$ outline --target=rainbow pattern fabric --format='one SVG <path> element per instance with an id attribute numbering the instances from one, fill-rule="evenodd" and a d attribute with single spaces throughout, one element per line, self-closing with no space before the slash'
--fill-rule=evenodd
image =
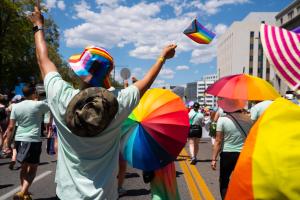
<path id="1" fill-rule="evenodd" d="M 262 44 L 265 54 L 272 66 L 274 66 L 276 73 L 284 80 L 285 80 L 288 85 L 293 90 L 297 90 L 300 86 L 300 34 L 296 34 L 297 30 L 295 28 L 295 32 L 286 30 L 275 26 L 266 25 L 262 23 L 260 33 L 261 31 L 261 38 Z"/>
<path id="2" fill-rule="evenodd" d="M 80 54 L 74 55 L 69 58 L 69 64 L 72 69 L 75 73 L 77 75 L 84 81 L 90 84 L 91 86 L 96 87 L 103 87 L 107 89 L 110 88 L 109 75 L 112 70 L 113 70 L 114 64 L 112 56 L 104 49 L 103 48 L 91 46 L 91 47 L 84 48 L 86 49 Z"/>
<path id="3" fill-rule="evenodd" d="M 152 200 L 168 200 L 166 199 L 175 200 L 180 200 L 180 196 L 178 190 L 176 177 L 176 173 L 175 166 L 174 162 L 171 162 L 171 163 L 164 167 L 155 171 L 154 174 L 155 174 L 153 179 L 150 184 L 151 188 L 152 198 Z"/>
<path id="4" fill-rule="evenodd" d="M 214 39 L 215 35 L 216 34 L 212 32 L 207 29 L 202 25 L 195 19 L 194 19 L 191 24 L 187 29 L 185 29 L 183 33 L 191 39 L 196 42 L 200 44 L 208 44 Z"/>
<path id="5" fill-rule="evenodd" d="M 245 199 L 249 200 L 256 199 L 300 199 L 300 142 L 300 107 L 292 102 L 282 98 L 280 98 L 273 102 L 253 126 L 247 138 L 231 178 L 227 192 L 226 200 L 236 200 Z"/>

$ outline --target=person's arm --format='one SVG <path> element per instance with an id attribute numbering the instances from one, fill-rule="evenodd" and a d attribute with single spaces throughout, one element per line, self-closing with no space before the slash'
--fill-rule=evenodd
<path id="1" fill-rule="evenodd" d="M 36 48 L 36 52 L 37 60 L 43 79 L 49 72 L 55 72 L 58 70 L 57 69 L 53 62 L 49 59 L 48 55 L 48 51 L 44 35 L 44 31 L 42 30 L 38 30 L 40 31 L 35 32 L 34 36 Z M 38 7 L 39 6 L 35 6 L 35 10 L 29 18 L 30 20 L 33 24 L 35 26 L 43 27 L 44 23 L 43 17 Z"/>
<path id="2" fill-rule="evenodd" d="M 9 146 L 13 132 L 15 127 L 16 121 L 14 119 L 10 119 L 9 124 L 6 130 L 4 135 L 6 135 L 6 138 L 4 142 L 4 148 L 9 148 Z"/>
<path id="3" fill-rule="evenodd" d="M 217 170 L 216 169 L 217 158 L 221 150 L 222 140 L 223 142 L 223 133 L 219 131 L 216 132 L 216 137 L 215 142 L 213 148 L 212 159 L 211 163 L 211 167 L 213 170 Z"/>
<path id="4" fill-rule="evenodd" d="M 134 83 L 134 85 L 138 88 L 140 93 L 140 97 L 142 97 L 145 92 L 149 89 L 155 79 L 159 73 L 166 59 L 168 59 L 172 58 L 175 54 L 175 48 L 178 46 L 174 44 L 172 44 L 167 46 L 166 46 L 162 52 L 161 55 L 154 65 L 151 68 L 142 79 Z"/>

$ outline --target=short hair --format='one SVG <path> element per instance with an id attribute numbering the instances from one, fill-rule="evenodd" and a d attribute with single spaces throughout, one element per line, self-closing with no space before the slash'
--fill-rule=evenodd
<path id="1" fill-rule="evenodd" d="M 31 86 L 28 84 L 26 84 L 23 88 L 22 90 L 25 97 L 27 98 L 36 93 L 36 88 Z"/>

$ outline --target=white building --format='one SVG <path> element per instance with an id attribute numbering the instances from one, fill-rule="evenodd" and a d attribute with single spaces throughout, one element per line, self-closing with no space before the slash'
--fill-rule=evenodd
<path id="1" fill-rule="evenodd" d="M 219 39 L 217 45 L 217 66 L 219 77 L 222 77 L 235 74 L 244 73 L 260 77 L 268 81 L 274 85 L 275 81 L 275 73 L 273 69 L 268 62 L 263 52 L 260 37 L 260 27 L 261 23 L 267 23 L 265 24 L 275 25 L 275 17 L 277 13 L 273 12 L 252 12 L 241 21 L 237 21 L 232 24 L 228 29 Z"/>
<path id="2" fill-rule="evenodd" d="M 205 94 L 205 90 L 216 81 L 218 80 L 218 75 L 216 74 L 212 74 L 214 75 L 207 75 L 203 76 L 203 79 L 199 81 L 197 81 L 197 99 L 200 104 L 200 105 L 204 105 L 212 107 L 215 107 L 216 105 L 216 98 L 213 96 Z"/>

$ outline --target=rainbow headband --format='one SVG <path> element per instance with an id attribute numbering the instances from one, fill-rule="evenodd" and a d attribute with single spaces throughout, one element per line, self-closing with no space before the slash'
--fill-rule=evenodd
<path id="1" fill-rule="evenodd" d="M 91 46 L 86 48 L 81 54 L 74 55 L 69 58 L 69 63 L 70 67 L 75 73 L 77 75 L 84 81 L 94 87 L 103 87 L 107 89 L 111 87 L 109 79 L 109 73 L 113 70 L 114 64 L 112 56 L 103 48 Z"/>

